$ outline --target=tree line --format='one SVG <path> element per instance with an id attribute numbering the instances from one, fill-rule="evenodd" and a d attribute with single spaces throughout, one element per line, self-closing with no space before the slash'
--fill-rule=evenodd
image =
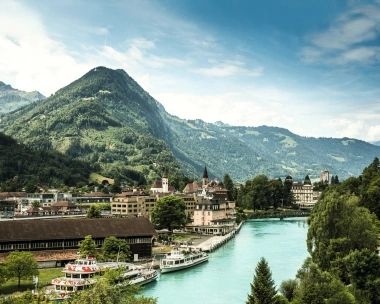
<path id="1" fill-rule="evenodd" d="M 268 264 L 263 257 L 256 267 L 253 281 L 251 285 L 251 292 L 248 296 L 247 303 L 264 303 L 321 304 L 325 303 L 366 304 L 380 304 L 380 257 L 378 253 L 380 225 L 378 210 L 380 205 L 380 201 L 377 197 L 377 190 L 380 185 L 380 161 L 376 157 L 371 164 L 365 168 L 360 176 L 350 178 L 341 183 L 327 187 L 312 211 L 309 221 L 309 227 L 307 237 L 307 247 L 310 255 L 298 271 L 295 279 L 290 279 L 283 282 L 277 290 L 271 277 L 271 272 Z"/>

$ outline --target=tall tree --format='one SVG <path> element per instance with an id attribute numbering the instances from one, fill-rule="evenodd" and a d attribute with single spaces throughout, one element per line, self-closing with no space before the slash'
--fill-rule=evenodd
<path id="1" fill-rule="evenodd" d="M 98 257 L 97 246 L 91 235 L 87 235 L 84 240 L 82 240 L 79 244 L 79 253 L 80 257 L 84 257 L 89 256 Z"/>
<path id="2" fill-rule="evenodd" d="M 232 180 L 229 174 L 225 174 L 224 177 L 223 182 L 224 188 L 228 190 L 232 197 L 234 194 L 234 185 Z"/>
<path id="3" fill-rule="evenodd" d="M 375 215 L 370 213 L 368 209 L 358 206 L 358 198 L 349 194 L 341 194 L 337 191 L 330 191 L 324 198 L 318 201 L 311 214 L 307 240 L 308 249 L 314 262 L 324 271 L 332 271 L 344 280 L 344 266 L 341 260 L 349 254 L 351 250 L 368 248 L 373 251 L 377 249 L 378 221 Z"/>
<path id="4" fill-rule="evenodd" d="M 312 262 L 310 258 L 307 258 L 302 267 L 298 272 L 296 277 L 300 280 L 300 282 L 295 292 L 294 303 L 311 304 L 323 304 L 327 303 L 336 304 L 352 304 L 356 303 L 354 297 L 340 280 L 326 271 L 322 271 L 317 265 Z"/>
<path id="5" fill-rule="evenodd" d="M 153 224 L 157 227 L 161 229 L 166 227 L 170 232 L 174 228 L 182 228 L 186 223 L 186 212 L 185 214 L 186 207 L 184 202 L 182 198 L 173 195 L 169 195 L 161 198 L 158 200 L 154 208 L 151 213 L 151 220 Z"/>
<path id="6" fill-rule="evenodd" d="M 101 214 L 101 210 L 95 205 L 93 203 L 87 211 L 86 217 L 89 218 L 98 218 L 102 217 Z"/>
<path id="7" fill-rule="evenodd" d="M 286 297 L 288 301 L 292 301 L 293 297 L 294 299 L 296 289 L 298 285 L 298 281 L 294 279 L 289 279 L 282 282 L 279 288 L 279 292 Z"/>
<path id="8" fill-rule="evenodd" d="M 17 278 L 18 282 L 18 288 L 20 288 L 20 283 L 21 279 L 25 279 L 30 278 L 35 275 L 38 275 L 38 270 L 37 268 L 38 264 L 31 252 L 23 251 L 21 252 L 17 251 L 13 251 L 8 255 L 4 261 L 4 265 L 8 278 Z"/>
<path id="9" fill-rule="evenodd" d="M 104 259 L 110 259 L 114 260 L 117 259 L 127 261 L 130 259 L 131 252 L 128 244 L 125 239 L 120 239 L 113 236 L 112 236 L 105 238 L 104 242 L 102 246 L 102 252 Z"/>
<path id="10" fill-rule="evenodd" d="M 277 293 L 270 269 L 266 260 L 262 257 L 258 263 L 255 269 L 255 274 L 253 279 L 253 283 L 250 284 L 251 288 L 251 292 L 248 296 L 247 304 L 273 304 L 277 303 Z"/>
<path id="11" fill-rule="evenodd" d="M 371 303 L 376 304 L 380 303 L 380 275 L 379 271 L 380 267 L 380 256 L 375 252 L 368 249 L 364 249 L 360 251 L 356 250 L 350 253 L 345 259 L 345 260 L 349 274 L 351 285 L 352 283 L 356 290 L 360 290 L 359 296 L 367 300 Z"/>

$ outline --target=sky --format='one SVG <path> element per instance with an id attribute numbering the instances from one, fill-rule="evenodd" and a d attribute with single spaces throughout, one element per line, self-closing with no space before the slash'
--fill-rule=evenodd
<path id="1" fill-rule="evenodd" d="M 310 137 L 347 137 L 370 141 L 380 141 L 380 0 L 365 1 L 355 0 L 287 0 L 94 0 L 26 1 L 0 0 L 0 81 L 24 91 L 38 90 L 47 97 L 99 65 L 124 70 L 173 115 L 187 119 L 200 119 L 212 123 L 219 121 L 234 126 L 273 126 L 285 128 L 298 135 Z"/>

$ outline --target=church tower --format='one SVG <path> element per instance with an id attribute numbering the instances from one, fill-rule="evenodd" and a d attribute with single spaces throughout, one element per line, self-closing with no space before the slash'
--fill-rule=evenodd
<path id="1" fill-rule="evenodd" d="M 168 177 L 167 173 L 166 168 L 165 168 L 162 178 L 162 185 L 163 193 L 165 193 L 169 192 L 168 187 Z"/>
<path id="2" fill-rule="evenodd" d="M 208 179 L 208 175 L 206 165 L 204 168 L 203 178 L 202 176 L 202 187 L 203 187 L 207 186 L 209 181 Z"/>

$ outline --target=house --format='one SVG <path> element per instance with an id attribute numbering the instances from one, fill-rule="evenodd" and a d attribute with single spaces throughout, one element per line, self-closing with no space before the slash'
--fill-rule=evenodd
<path id="1" fill-rule="evenodd" d="M 186 225 L 186 231 L 189 231 L 206 234 L 214 234 L 223 235 L 234 230 L 236 223 L 235 203 L 231 197 L 228 190 L 224 189 L 211 192 L 209 192 L 207 196 L 202 196 L 202 200 L 196 203 L 193 218 L 193 223 Z"/>
<path id="2" fill-rule="evenodd" d="M 75 258 L 72 253 L 77 251 L 79 247 L 79 242 L 83 240 L 86 236 L 90 235 L 100 249 L 105 238 L 112 236 L 119 238 L 125 239 L 134 255 L 139 258 L 146 257 L 151 257 L 153 241 L 157 234 L 153 226 L 148 219 L 142 217 L 140 218 L 120 218 L 64 219 L 60 218 L 51 220 L 32 220 L 0 221 L 0 262 L 11 251 L 17 250 L 22 251 L 30 251 L 36 256 L 44 256 L 42 267 L 55 267 Z M 59 261 L 56 257 L 62 257 Z M 71 257 L 63 259 L 63 257 Z"/>
<path id="3" fill-rule="evenodd" d="M 52 204 L 51 206 L 51 210 L 54 210 L 54 213 L 57 214 L 77 214 L 81 212 L 81 211 L 76 204 L 73 203 L 68 201 L 59 201 L 57 202 Z"/>

